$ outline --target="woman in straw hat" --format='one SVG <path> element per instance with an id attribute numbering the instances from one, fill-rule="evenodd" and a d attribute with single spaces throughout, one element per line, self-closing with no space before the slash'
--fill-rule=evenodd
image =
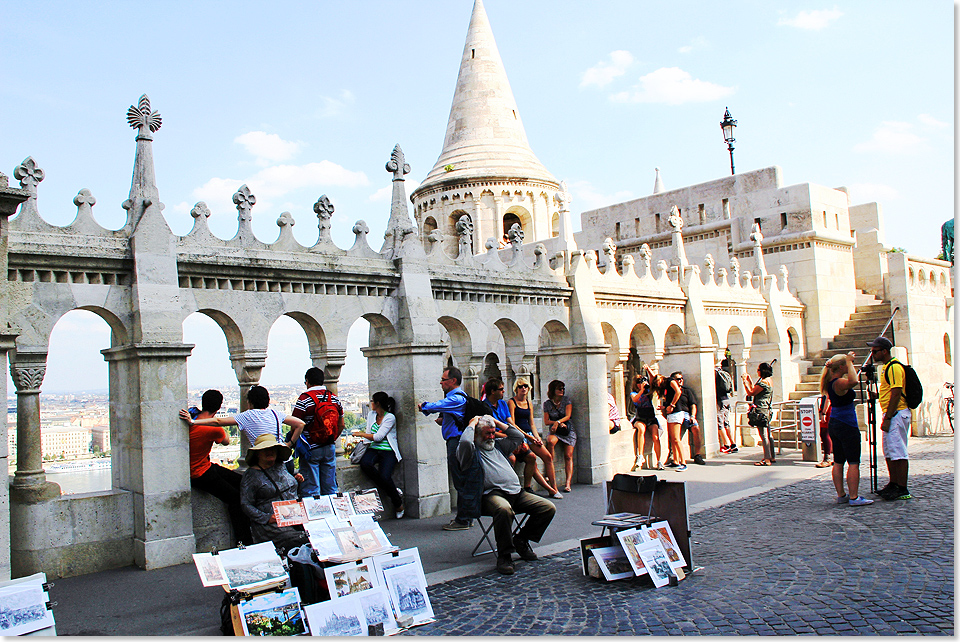
<path id="1" fill-rule="evenodd" d="M 284 551 L 308 543 L 308 537 L 301 526 L 278 527 L 273 508 L 273 501 L 297 500 L 297 481 L 287 470 L 284 463 L 291 453 L 290 447 L 277 441 L 273 434 L 265 434 L 258 437 L 246 453 L 246 461 L 249 466 L 241 481 L 241 505 L 250 522 L 252 537 L 255 543 L 271 541 Z"/>

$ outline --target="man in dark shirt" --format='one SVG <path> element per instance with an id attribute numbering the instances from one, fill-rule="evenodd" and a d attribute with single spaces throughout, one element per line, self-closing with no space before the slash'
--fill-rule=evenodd
<path id="1" fill-rule="evenodd" d="M 671 374 L 671 378 L 677 382 L 681 389 L 681 393 L 673 403 L 674 412 L 685 412 L 686 416 L 681 428 L 681 437 L 687 428 L 693 436 L 693 442 L 691 446 L 691 452 L 694 463 L 705 466 L 705 460 L 701 452 L 703 441 L 696 415 L 698 408 L 699 400 L 694 390 L 684 384 L 683 373 L 678 371 Z"/>

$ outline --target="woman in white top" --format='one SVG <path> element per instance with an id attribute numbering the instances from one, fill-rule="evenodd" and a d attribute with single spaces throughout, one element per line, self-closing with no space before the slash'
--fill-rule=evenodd
<path id="1" fill-rule="evenodd" d="M 400 453 L 396 435 L 396 418 L 393 412 L 395 408 L 395 400 L 384 392 L 379 390 L 372 397 L 370 403 L 371 410 L 367 418 L 367 432 L 355 431 L 354 435 L 371 441 L 359 464 L 364 473 L 373 480 L 381 495 L 389 497 L 394 506 L 396 518 L 403 518 L 404 510 L 402 493 L 393 482 L 392 475 L 395 466 L 402 458 Z"/>

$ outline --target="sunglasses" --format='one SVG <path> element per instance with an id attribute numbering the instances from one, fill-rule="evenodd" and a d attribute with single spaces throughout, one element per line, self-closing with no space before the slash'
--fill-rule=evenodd
<path id="1" fill-rule="evenodd" d="M 528 389 L 530 385 L 526 384 L 519 384 L 518 386 L 517 384 L 517 389 Z"/>

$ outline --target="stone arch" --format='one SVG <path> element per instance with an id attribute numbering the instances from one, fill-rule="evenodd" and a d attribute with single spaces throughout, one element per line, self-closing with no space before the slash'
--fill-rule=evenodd
<path id="1" fill-rule="evenodd" d="M 568 346 L 572 345 L 572 339 L 569 331 L 565 325 L 559 321 L 555 320 L 551 320 L 546 322 L 541 330 L 539 344 L 539 348 Z"/>
<path id="2" fill-rule="evenodd" d="M 792 326 L 787 328 L 787 336 L 789 348 L 789 354 L 792 356 L 799 355 L 801 347 L 800 336 L 796 329 Z"/>
<path id="3" fill-rule="evenodd" d="M 952 366 L 952 359 L 951 340 L 948 332 L 943 335 L 944 358 L 946 364 Z"/>
<path id="4" fill-rule="evenodd" d="M 393 324 L 387 318 L 380 314 L 374 313 L 362 314 L 362 318 L 368 322 L 370 326 L 368 347 L 375 347 L 397 343 L 398 339 L 397 332 Z"/>
<path id="5" fill-rule="evenodd" d="M 457 209 L 451 213 L 448 217 L 447 226 L 447 233 L 456 236 L 457 234 L 456 229 L 456 225 L 460 218 L 465 215 L 470 215 L 465 210 L 461 209 Z"/>
<path id="6" fill-rule="evenodd" d="M 242 332 L 237 323 L 228 315 L 220 310 L 203 308 L 196 311 L 212 319 L 222 330 L 226 338 L 229 351 L 233 353 L 243 349 L 244 341 Z"/>
<path id="7" fill-rule="evenodd" d="M 551 227 L 550 225 L 551 237 L 555 238 L 560 236 L 560 217 L 559 212 L 554 212 L 551 218 Z"/>
<path id="8" fill-rule="evenodd" d="M 498 355 L 494 352 L 489 352 L 484 358 L 484 363 L 483 367 L 482 380 L 481 384 L 492 378 L 497 378 L 503 380 L 503 373 L 500 367 L 500 360 Z"/>
<path id="9" fill-rule="evenodd" d="M 105 321 L 111 330 L 111 346 L 123 345 L 129 342 L 127 329 L 117 315 L 108 309 L 99 306 L 83 305 L 74 309 L 91 312 L 95 314 Z"/>
<path id="10" fill-rule="evenodd" d="M 918 283 L 920 291 L 925 291 L 927 286 L 927 274 L 925 269 L 920 268 L 918 272 Z"/>
<path id="11" fill-rule="evenodd" d="M 320 354 L 324 354 L 327 350 L 327 341 L 323 330 L 319 323 L 312 316 L 300 311 L 289 311 L 284 314 L 296 321 L 302 328 L 306 336 L 311 357 Z"/>
<path id="12" fill-rule="evenodd" d="M 507 209 L 503 216 L 502 229 L 502 234 L 506 235 L 511 227 L 515 223 L 519 223 L 525 235 L 525 242 L 530 242 L 533 233 L 532 224 L 532 217 L 526 208 L 518 205 L 515 205 Z"/>
<path id="13" fill-rule="evenodd" d="M 753 330 L 751 336 L 751 346 L 767 343 L 768 341 L 766 331 L 765 329 L 757 325 Z"/>
<path id="14" fill-rule="evenodd" d="M 667 329 L 664 335 L 664 345 L 665 349 L 687 345 L 687 338 L 685 332 L 677 324 L 671 324 Z"/>
<path id="15" fill-rule="evenodd" d="M 720 351 L 721 345 L 720 347 L 720 342 L 717 330 L 712 326 L 708 326 L 710 338 L 713 345 L 717 347 L 716 349 Z"/>
<path id="16" fill-rule="evenodd" d="M 460 320 L 453 317 L 445 316 L 441 316 L 438 321 L 447 333 L 449 344 L 450 355 L 453 359 L 455 365 L 466 374 L 470 364 L 470 358 L 473 354 L 472 345 L 470 334 L 466 327 Z"/>
<path id="17" fill-rule="evenodd" d="M 643 323 L 639 323 L 631 329 L 630 340 L 630 347 L 631 351 L 635 350 L 639 358 L 648 364 L 655 361 L 657 350 L 656 341 L 653 333 L 649 327 Z"/>
<path id="18" fill-rule="evenodd" d="M 608 376 L 618 364 L 620 360 L 620 342 L 615 328 L 610 324 L 606 322 L 601 322 L 601 327 L 605 343 L 610 346 L 607 352 L 606 358 L 607 366 Z"/>

